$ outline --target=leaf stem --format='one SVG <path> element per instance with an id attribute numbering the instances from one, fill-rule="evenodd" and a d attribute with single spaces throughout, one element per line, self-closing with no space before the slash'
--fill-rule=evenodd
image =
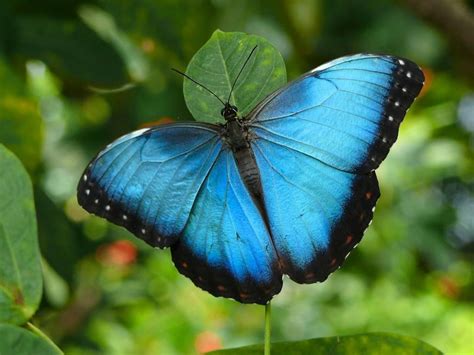
<path id="1" fill-rule="evenodd" d="M 271 349 L 271 302 L 268 302 L 265 306 L 265 327 L 264 348 L 264 355 L 270 355 Z"/>
<path id="2" fill-rule="evenodd" d="M 44 339 L 47 342 L 54 348 L 59 352 L 57 353 L 63 354 L 62 350 L 44 333 L 37 327 L 30 322 L 27 322 L 24 326 L 32 332 Z"/>

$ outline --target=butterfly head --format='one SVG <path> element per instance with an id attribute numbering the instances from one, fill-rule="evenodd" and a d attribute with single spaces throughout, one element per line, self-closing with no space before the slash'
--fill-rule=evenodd
<path id="1" fill-rule="evenodd" d="M 230 103 L 226 103 L 224 107 L 221 111 L 221 115 L 225 118 L 226 121 L 231 121 L 236 119 L 238 110 L 236 106 L 231 105 Z"/>

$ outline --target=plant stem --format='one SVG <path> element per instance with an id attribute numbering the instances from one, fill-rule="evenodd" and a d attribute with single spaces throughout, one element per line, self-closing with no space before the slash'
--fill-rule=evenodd
<path id="1" fill-rule="evenodd" d="M 268 302 L 265 306 L 265 330 L 264 351 L 264 355 L 270 355 L 271 349 L 271 302 Z"/>
<path id="2" fill-rule="evenodd" d="M 62 350 L 45 334 L 38 328 L 30 322 L 28 322 L 25 324 L 25 328 L 29 329 L 29 330 L 42 338 L 47 342 L 54 348 L 58 351 L 59 354 L 63 354 Z"/>

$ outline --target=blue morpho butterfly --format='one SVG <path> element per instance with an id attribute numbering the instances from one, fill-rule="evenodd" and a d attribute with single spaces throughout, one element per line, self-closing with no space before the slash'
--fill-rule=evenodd
<path id="1" fill-rule="evenodd" d="M 179 272 L 190 278 L 196 285 L 214 295 L 232 298 L 240 302 L 265 304 L 282 289 L 282 277 L 284 273 L 297 283 L 312 283 L 324 280 L 341 265 L 348 254 L 361 239 L 364 231 L 372 219 L 374 207 L 380 194 L 374 169 L 378 167 L 397 138 L 399 126 L 407 110 L 421 90 L 425 78 L 417 65 L 406 59 L 383 55 L 357 54 L 332 61 L 305 74 L 268 96 L 247 117 L 239 118 L 237 108 L 217 97 L 223 104 L 222 115 L 227 123 L 216 125 L 196 122 L 168 124 L 139 130 L 123 136 L 109 145 L 95 157 L 85 171 L 78 186 L 78 202 L 87 210 L 127 229 L 154 247 L 171 247 L 172 258 Z"/>

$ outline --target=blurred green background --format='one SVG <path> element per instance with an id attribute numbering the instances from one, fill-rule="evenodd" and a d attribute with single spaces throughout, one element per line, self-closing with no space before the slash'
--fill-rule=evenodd
<path id="1" fill-rule="evenodd" d="M 473 1 L 305 0 L 288 1 L 178 0 L 46 0 L 42 1 L 6 0 L 0 1 L 0 141 L 18 155 L 33 178 L 44 268 L 45 296 L 33 322 L 44 330 L 68 354 L 189 354 L 263 341 L 263 307 L 217 299 L 198 289 L 174 269 L 168 251 L 155 251 L 125 231 L 83 211 L 76 202 L 75 187 L 83 169 L 96 152 L 119 135 L 151 123 L 192 119 L 183 101 L 181 77 L 170 71 L 171 66 L 184 70 L 189 60 L 217 28 L 227 31 L 243 31 L 264 36 L 278 48 L 285 59 L 290 80 L 328 60 L 355 52 L 381 52 L 408 57 L 422 66 L 427 78 L 425 88 L 402 124 L 399 139 L 378 172 L 382 195 L 373 222 L 363 241 L 342 267 L 323 284 L 297 285 L 286 279 L 283 291 L 273 301 L 273 340 L 291 340 L 374 331 L 387 331 L 416 336 L 451 354 L 474 353 L 474 290 L 472 263 L 474 247 L 474 62 Z"/>

